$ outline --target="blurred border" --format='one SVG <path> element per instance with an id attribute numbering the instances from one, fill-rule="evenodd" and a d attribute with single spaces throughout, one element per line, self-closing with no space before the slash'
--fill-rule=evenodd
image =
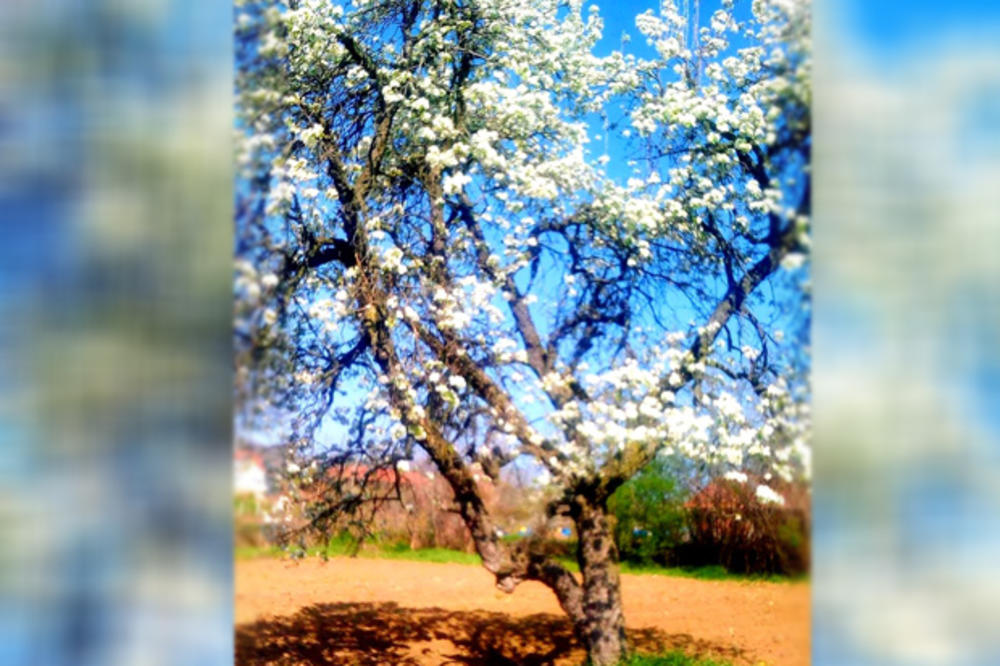
<path id="1" fill-rule="evenodd" d="M 5 537 L 0 551 L 0 662 L 7 664 L 226 663 L 232 659 L 230 378 L 231 262 L 231 8 L 228 4 L 162 0 L 10 1 L 0 4 L 0 338 L 0 512 Z M 995 3 L 877 2 L 817 0 L 815 115 L 815 531 L 813 662 L 819 664 L 1000 664 L 1000 639 L 994 631 L 1000 555 L 1000 310 L 996 288 L 1000 281 L 1000 45 Z"/>
<path id="2" fill-rule="evenodd" d="M 995 631 L 1000 580 L 1000 382 L 1000 309 L 998 305 L 1000 224 L 1000 4 L 982 2 L 875 2 L 819 0 L 817 6 L 815 100 L 814 375 L 815 451 L 813 664 L 1000 664 L 1000 633 Z"/>
<path id="3" fill-rule="evenodd" d="M 0 266 L 0 334 L 4 343 L 0 367 L 0 509 L 4 536 L 0 552 L 0 664 L 222 664 L 232 660 L 231 378 L 231 11 L 230 4 L 197 1 L 8 1 L 0 4 Z"/>

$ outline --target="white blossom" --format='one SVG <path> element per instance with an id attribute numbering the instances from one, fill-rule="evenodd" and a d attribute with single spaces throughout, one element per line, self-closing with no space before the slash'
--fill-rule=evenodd
<path id="1" fill-rule="evenodd" d="M 755 493 L 757 499 L 764 503 L 771 503 L 781 505 L 785 503 L 784 498 L 767 485 L 757 485 Z"/>

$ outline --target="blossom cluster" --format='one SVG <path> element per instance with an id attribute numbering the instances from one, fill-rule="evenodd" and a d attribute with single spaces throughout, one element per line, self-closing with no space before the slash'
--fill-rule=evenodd
<path id="1" fill-rule="evenodd" d="M 540 460 L 555 484 L 596 472 L 617 457 L 668 449 L 737 479 L 759 468 L 787 479 L 808 466 L 806 398 L 772 356 L 790 345 L 762 328 L 749 300 L 732 318 L 754 323 L 750 333 L 725 321 L 683 328 L 683 318 L 706 313 L 768 250 L 771 230 L 792 226 L 801 250 L 783 255 L 780 271 L 796 271 L 804 262 L 810 224 L 801 199 L 805 166 L 795 149 L 809 139 L 809 5 L 793 0 L 754 0 L 752 18 L 737 22 L 729 0 L 698 26 L 670 0 L 635 21 L 657 56 L 643 60 L 619 51 L 600 58 L 593 53 L 602 31 L 600 16 L 577 0 L 478 0 L 435 13 L 422 7 L 404 28 L 391 22 L 392 9 L 369 0 L 341 4 L 311 0 L 261 8 L 249 0 L 238 4 L 237 35 L 249 45 L 239 74 L 237 163 L 244 178 L 260 182 L 254 223 L 241 228 L 256 248 L 258 263 L 239 265 L 236 292 L 259 327 L 272 331 L 269 378 L 282 377 L 321 414 L 333 402 L 315 398 L 322 391 L 355 399 L 371 441 L 426 442 L 430 425 L 456 440 L 484 430 L 509 459 L 528 454 Z M 376 359 L 351 355 L 370 341 L 373 318 L 382 323 L 391 342 Z M 352 261 L 308 263 L 335 242 L 352 246 Z M 631 149 L 623 164 L 613 163 L 601 135 Z M 358 364 L 348 390 L 336 385 L 343 361 Z M 316 270 L 278 271 L 299 264 Z"/>

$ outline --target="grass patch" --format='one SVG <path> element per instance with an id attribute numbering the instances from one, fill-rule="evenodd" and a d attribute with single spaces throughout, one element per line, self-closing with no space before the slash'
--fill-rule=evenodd
<path id="1" fill-rule="evenodd" d="M 618 567 L 621 573 L 633 575 L 651 575 L 688 578 L 703 580 L 788 583 L 793 582 L 803 582 L 808 580 L 808 576 L 804 575 L 792 577 L 778 574 L 743 574 L 730 572 L 720 565 L 692 567 L 665 567 L 653 564 L 638 564 L 627 562 L 621 562 Z M 560 564 L 575 573 L 579 573 L 579 567 L 575 560 L 568 558 L 557 558 Z"/>
<path id="2" fill-rule="evenodd" d="M 691 657 L 679 651 L 673 651 L 668 653 L 658 655 L 642 654 L 635 654 L 625 661 L 621 662 L 621 666 L 733 666 L 731 661 L 721 661 L 705 658 Z"/>
<path id="3" fill-rule="evenodd" d="M 655 575 L 692 578 L 700 580 L 739 581 L 755 581 L 781 583 L 807 581 L 808 575 L 789 576 L 778 574 L 743 574 L 730 572 L 720 565 L 712 565 L 693 567 L 666 567 L 655 565 L 636 564 L 628 562 L 622 562 L 619 570 L 623 573 L 642 575 Z"/>
<path id="4" fill-rule="evenodd" d="M 482 561 L 477 554 L 441 548 L 411 549 L 406 544 L 396 543 L 370 544 L 364 544 L 356 554 L 357 557 L 368 559 L 382 559 L 478 565 Z M 305 550 L 304 555 L 308 557 L 349 557 L 355 555 L 353 543 L 347 538 L 333 537 L 326 545 L 313 546 Z M 291 555 L 293 551 L 285 551 L 277 546 L 240 546 L 234 550 L 236 559 L 248 559 L 266 557 L 271 558 Z"/>
<path id="5" fill-rule="evenodd" d="M 236 559 L 251 559 L 261 557 L 280 557 L 285 554 L 278 546 L 238 546 L 234 548 L 234 555 Z"/>
<path id="6" fill-rule="evenodd" d="M 702 580 L 741 581 L 756 581 L 781 583 L 808 581 L 808 575 L 791 577 L 774 574 L 751 575 L 730 573 L 721 566 L 681 567 L 667 567 L 621 562 L 620 572 L 635 575 L 652 575 L 691 578 Z M 441 548 L 412 549 L 405 543 L 365 543 L 356 556 L 368 559 L 385 559 L 475 565 L 482 564 L 478 554 Z M 324 546 L 314 546 L 307 549 L 304 555 L 314 557 L 348 557 L 353 555 L 353 544 L 348 538 L 334 537 Z M 249 559 L 257 557 L 281 557 L 287 553 L 277 546 L 243 546 L 235 548 L 235 558 L 240 559 Z M 574 573 L 580 572 L 577 563 L 572 558 L 557 558 L 560 563 Z"/>
<path id="7" fill-rule="evenodd" d="M 481 564 L 481 559 L 478 554 L 441 548 L 412 549 L 400 550 L 376 551 L 372 557 L 383 559 L 401 559 L 428 562 L 470 564 L 477 565 Z"/>

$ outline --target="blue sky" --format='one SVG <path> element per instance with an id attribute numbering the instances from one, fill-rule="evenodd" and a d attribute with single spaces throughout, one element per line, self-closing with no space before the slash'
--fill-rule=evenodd
<path id="1" fill-rule="evenodd" d="M 1000 19 L 1000 4 L 993 0 L 958 0 L 951 2 L 938 0 L 886 1 L 856 0 L 819 0 L 818 5 L 828 3 L 846 18 L 843 27 L 857 40 L 879 57 L 892 60 L 914 49 L 924 50 L 937 36 L 954 37 L 959 35 L 966 40 L 980 32 L 984 34 L 992 33 L 995 40 L 995 30 Z"/>

